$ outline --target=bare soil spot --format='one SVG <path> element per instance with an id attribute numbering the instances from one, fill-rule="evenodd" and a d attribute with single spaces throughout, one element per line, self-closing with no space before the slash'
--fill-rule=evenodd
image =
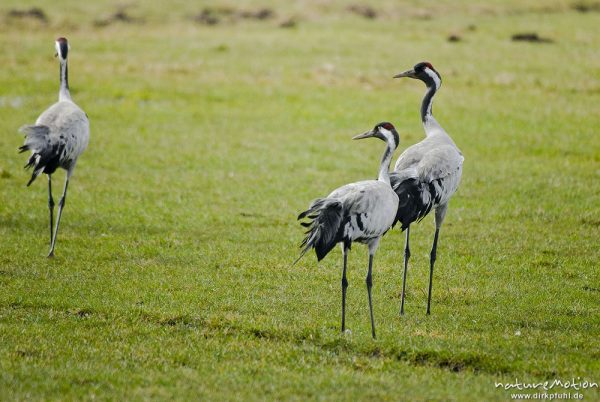
<path id="1" fill-rule="evenodd" d="M 347 10 L 353 13 L 363 17 L 367 19 L 373 19 L 377 18 L 377 14 L 376 10 L 371 7 L 367 5 L 352 5 L 347 8 Z"/>
<path id="2" fill-rule="evenodd" d="M 276 15 L 273 10 L 268 8 L 262 8 L 257 10 L 252 11 L 243 11 L 239 12 L 239 17 L 243 19 L 267 20 L 272 18 Z"/>
<path id="3" fill-rule="evenodd" d="M 262 21 L 271 19 L 275 17 L 275 12 L 269 8 L 261 8 L 253 10 L 236 10 L 232 8 L 224 7 L 220 7 L 216 8 L 212 7 L 206 7 L 201 10 L 201 12 L 192 18 L 197 23 L 210 26 L 222 23 L 233 23 L 240 20 L 253 20 Z"/>
<path id="4" fill-rule="evenodd" d="M 7 16 L 10 18 L 17 18 L 21 19 L 25 18 L 29 18 L 34 19 L 46 23 L 48 22 L 48 17 L 42 9 L 38 7 L 32 7 L 32 8 L 25 10 L 12 9 L 8 11 Z"/>
<path id="5" fill-rule="evenodd" d="M 512 35 L 511 40 L 514 41 L 521 41 L 535 43 L 551 43 L 555 42 L 552 39 L 548 38 L 540 37 L 537 33 L 520 33 Z"/>
<path id="6" fill-rule="evenodd" d="M 115 12 L 106 17 L 100 19 L 94 20 L 94 25 L 98 27 L 103 27 L 117 23 L 131 24 L 138 23 L 144 23 L 143 19 L 131 16 L 126 10 L 125 8 L 120 8 Z"/>
<path id="7" fill-rule="evenodd" d="M 194 21 L 200 24 L 207 25 L 214 25 L 218 24 L 221 20 L 222 16 L 218 10 L 210 8 L 204 8 L 200 13 L 193 17 Z"/>
<path id="8" fill-rule="evenodd" d="M 600 2 L 591 2 L 579 1 L 572 4 L 571 8 L 577 11 L 582 13 L 593 12 L 600 12 Z"/>

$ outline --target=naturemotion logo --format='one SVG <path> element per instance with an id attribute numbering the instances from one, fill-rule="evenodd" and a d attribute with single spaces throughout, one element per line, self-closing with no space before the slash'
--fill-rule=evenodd
<path id="1" fill-rule="evenodd" d="M 514 382 L 510 383 L 495 382 L 495 387 L 507 390 L 515 389 L 520 390 L 535 389 L 539 389 L 547 391 L 555 388 L 570 389 L 576 390 L 576 391 L 593 388 L 598 388 L 598 383 L 592 381 L 582 380 L 581 377 L 577 377 L 577 379 L 573 378 L 569 380 L 564 381 L 560 379 L 555 379 L 551 381 L 535 382 L 530 383 L 522 382 L 517 379 Z"/>

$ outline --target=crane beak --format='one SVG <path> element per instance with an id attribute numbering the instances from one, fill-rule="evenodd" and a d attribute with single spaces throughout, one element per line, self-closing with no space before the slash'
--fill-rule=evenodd
<path id="1" fill-rule="evenodd" d="M 404 78 L 402 77 L 416 78 L 416 74 L 414 70 L 415 69 L 411 69 L 396 75 L 392 78 Z"/>
<path id="2" fill-rule="evenodd" d="M 355 140 L 367 138 L 375 136 L 375 132 L 372 130 L 369 131 L 355 136 L 351 139 Z"/>

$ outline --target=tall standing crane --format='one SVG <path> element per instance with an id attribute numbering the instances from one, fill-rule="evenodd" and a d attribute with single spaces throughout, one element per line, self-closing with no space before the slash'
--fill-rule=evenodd
<path id="1" fill-rule="evenodd" d="M 436 257 L 439 232 L 445 217 L 450 199 L 457 189 L 461 178 L 464 157 L 452 139 L 434 118 L 432 112 L 432 99 L 441 86 L 441 76 L 429 62 L 422 62 L 415 65 L 413 69 L 397 74 L 394 78 L 407 77 L 423 81 L 427 88 L 421 107 L 421 118 L 426 136 L 422 141 L 409 147 L 400 155 L 390 176 L 392 186 L 399 198 L 399 206 L 396 220 L 401 222 L 402 230 L 406 230 L 403 279 L 400 314 L 404 314 L 404 303 L 408 261 L 410 257 L 409 237 L 411 224 L 424 218 L 431 210 L 435 210 L 435 232 L 430 257 L 430 270 L 427 309 L 426 314 L 430 314 L 433 272 Z"/>
<path id="2" fill-rule="evenodd" d="M 55 41 L 56 55 L 59 61 L 60 71 L 59 100 L 43 112 L 38 118 L 35 125 L 28 125 L 21 127 L 19 131 L 25 135 L 25 144 L 19 148 L 21 152 L 32 151 L 25 168 L 33 168 L 33 173 L 27 185 L 28 187 L 42 172 L 48 176 L 48 203 L 50 219 L 50 249 L 47 257 L 53 257 L 60 220 L 65 203 L 68 185 L 79 157 L 86 148 L 89 140 L 89 119 L 83 110 L 73 102 L 69 91 L 67 58 L 69 50 L 67 38 L 61 37 Z M 58 205 L 58 213 L 55 227 L 53 229 L 54 208 L 55 204 L 52 195 L 52 175 L 59 167 L 66 170 L 66 178 L 63 193 Z"/>

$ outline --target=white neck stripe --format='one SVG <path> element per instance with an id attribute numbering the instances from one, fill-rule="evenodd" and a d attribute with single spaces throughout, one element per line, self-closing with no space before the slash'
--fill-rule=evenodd
<path id="1" fill-rule="evenodd" d="M 386 139 L 386 141 L 390 141 L 388 140 L 393 137 L 391 131 L 384 128 L 385 127 L 380 127 L 379 129 L 382 134 L 383 134 Z"/>
<path id="2" fill-rule="evenodd" d="M 437 90 L 438 89 L 439 89 L 441 85 L 441 81 L 438 75 L 432 70 L 428 67 L 427 66 L 424 70 L 427 75 L 431 78 L 432 78 L 435 84 Z"/>

